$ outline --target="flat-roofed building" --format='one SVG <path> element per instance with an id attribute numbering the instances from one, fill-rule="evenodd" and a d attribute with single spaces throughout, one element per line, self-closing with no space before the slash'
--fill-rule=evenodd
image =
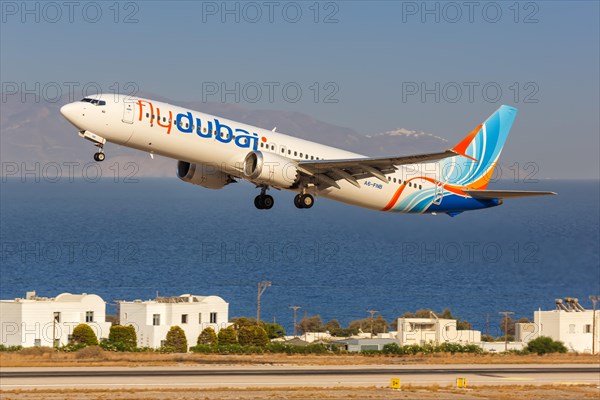
<path id="1" fill-rule="evenodd" d="M 25 298 L 17 298 L 13 300 L 0 300 L 0 313 L 1 343 L 7 346 L 19 345 L 24 347 L 39 346 L 60 346 L 68 344 L 73 329 L 80 324 L 87 324 L 93 329 L 98 339 L 107 338 L 109 333 L 111 323 L 106 321 L 106 304 L 100 296 L 93 294 L 77 294 L 63 293 L 53 298 L 45 297 L 38 297 L 34 291 L 27 293 Z"/>
<path id="2" fill-rule="evenodd" d="M 228 303 L 219 296 L 200 296 L 188 294 L 184 294 L 180 296 L 168 297 L 158 297 L 153 300 L 143 301 L 139 300 L 119 302 L 119 317 L 121 325 L 132 325 L 136 328 L 138 346 L 156 348 L 161 347 L 166 339 L 167 333 L 172 326 L 178 326 L 182 328 L 186 335 L 188 346 L 194 346 L 200 333 L 207 327 L 212 327 L 216 332 L 230 325 L 228 321 Z"/>
<path id="3" fill-rule="evenodd" d="M 420 345 L 428 344 L 455 343 L 466 344 L 473 343 L 477 343 L 481 341 L 481 332 L 474 330 L 457 330 L 457 321 L 453 319 L 431 318 L 398 318 L 398 329 L 397 336 L 400 346 L 415 344 Z"/>
<path id="4" fill-rule="evenodd" d="M 600 310 L 595 310 L 595 323 L 594 320 L 594 311 L 585 309 L 576 298 L 555 299 L 556 309 L 547 311 L 538 310 L 534 312 L 534 320 L 533 324 L 517 324 L 516 329 L 518 338 L 525 343 L 540 336 L 545 336 L 550 337 L 555 340 L 563 342 L 568 349 L 573 352 L 587 353 L 591 353 L 593 348 L 592 344 L 594 336 L 596 341 L 595 352 L 598 353 L 600 349 Z M 528 334 L 520 334 L 526 330 Z M 593 334 L 595 324 L 596 334 Z"/>

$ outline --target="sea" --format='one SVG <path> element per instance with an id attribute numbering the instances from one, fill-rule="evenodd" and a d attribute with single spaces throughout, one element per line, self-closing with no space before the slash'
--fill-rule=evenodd
<path id="1" fill-rule="evenodd" d="M 300 306 L 298 317 L 319 315 L 324 322 L 335 318 L 345 325 L 352 320 L 367 318 L 371 309 L 390 322 L 404 313 L 426 308 L 440 312 L 447 308 L 486 334 L 500 335 L 500 311 L 513 311 L 515 318 L 532 317 L 535 310 L 555 308 L 555 298 L 576 297 L 586 309 L 592 306 L 587 296 L 600 294 L 599 222 L 600 188 L 599 181 L 559 181 L 555 180 L 494 182 L 488 189 L 552 190 L 559 195 L 535 198 L 507 199 L 500 207 L 463 213 L 457 216 L 393 214 L 367 210 L 320 198 L 311 210 L 296 210 L 291 192 L 272 190 L 276 205 L 270 210 L 256 210 L 252 202 L 258 190 L 248 183 L 236 183 L 216 191 L 188 184 L 174 178 L 149 178 L 64 179 L 59 180 L 3 178 L 0 188 L 1 261 L 0 272 L 0 299 L 24 298 L 26 291 L 36 291 L 38 296 L 53 297 L 63 292 L 99 294 L 107 303 L 108 313 L 115 313 L 117 301 L 187 294 L 220 296 L 229 303 L 229 316 L 256 316 L 258 282 L 271 282 L 261 297 L 261 319 L 279 323 L 290 333 L 294 327 L 292 305 Z"/>

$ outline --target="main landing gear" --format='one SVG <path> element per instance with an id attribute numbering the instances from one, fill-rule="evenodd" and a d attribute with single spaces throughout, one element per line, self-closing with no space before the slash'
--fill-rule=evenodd
<path id="1" fill-rule="evenodd" d="M 302 208 L 307 208 L 305 209 L 311 208 L 314 204 L 314 198 L 312 195 L 308 194 L 299 194 L 294 197 L 294 204 L 297 208 L 301 209 Z"/>
<path id="2" fill-rule="evenodd" d="M 262 187 L 261 190 L 261 194 L 255 197 L 254 203 L 256 208 L 259 209 L 270 209 L 273 207 L 274 203 L 274 198 L 271 196 L 266 194 L 267 187 Z"/>

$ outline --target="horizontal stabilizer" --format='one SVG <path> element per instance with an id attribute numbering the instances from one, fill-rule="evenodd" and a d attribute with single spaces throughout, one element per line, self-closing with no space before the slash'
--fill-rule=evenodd
<path id="1" fill-rule="evenodd" d="M 542 191 L 529 191 L 507 190 L 464 190 L 464 192 L 468 194 L 472 197 L 476 199 L 491 199 L 506 198 L 529 197 L 534 196 L 553 195 L 558 194 L 554 192 Z"/>

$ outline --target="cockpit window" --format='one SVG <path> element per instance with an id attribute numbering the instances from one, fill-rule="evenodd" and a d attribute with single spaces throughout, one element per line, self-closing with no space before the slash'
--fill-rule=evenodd
<path id="1" fill-rule="evenodd" d="M 106 101 L 102 100 L 98 100 L 89 98 L 84 98 L 80 101 L 84 102 L 88 102 L 93 104 L 97 106 L 102 106 L 106 105 Z"/>

